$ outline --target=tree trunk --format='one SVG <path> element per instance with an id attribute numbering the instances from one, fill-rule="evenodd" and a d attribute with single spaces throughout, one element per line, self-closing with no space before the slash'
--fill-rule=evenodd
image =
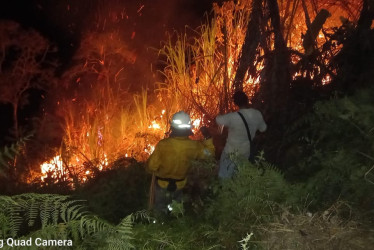
<path id="1" fill-rule="evenodd" d="M 287 30 L 285 40 L 287 43 L 292 41 L 290 36 L 292 30 L 292 26 L 293 20 L 296 14 L 296 12 L 299 2 L 299 0 L 295 0 L 294 2 L 293 0 L 293 5 L 290 19 Z"/>
<path id="2" fill-rule="evenodd" d="M 280 154 L 280 149 L 287 125 L 290 122 L 288 108 L 291 76 L 290 73 L 290 58 L 286 44 L 282 34 L 278 3 L 277 0 L 266 0 L 268 10 L 269 10 L 270 21 L 272 28 L 272 32 L 274 35 L 274 49 L 269 48 L 269 52 L 264 57 L 265 59 L 264 68 L 261 73 L 261 77 L 260 88 L 252 100 L 253 106 L 261 110 L 268 125 L 268 129 L 266 133 L 266 138 L 272 138 L 273 142 L 264 147 L 269 160 L 276 162 L 279 160 Z M 258 141 L 258 144 L 265 143 L 265 142 Z"/>
<path id="3" fill-rule="evenodd" d="M 243 81 L 246 73 L 251 66 L 254 67 L 253 65 L 256 55 L 257 49 L 259 45 L 261 32 L 260 31 L 260 26 L 262 14 L 262 0 L 253 0 L 251 18 L 248 24 L 244 43 L 243 45 L 238 67 L 236 73 L 233 85 L 233 89 L 234 91 L 238 90 L 242 90 L 243 86 Z"/>
<path id="4" fill-rule="evenodd" d="M 369 85 L 372 81 L 373 74 L 372 71 L 374 63 L 373 57 L 374 51 L 372 45 L 374 41 L 373 36 L 373 31 L 371 28 L 372 21 L 374 20 L 374 0 L 364 0 L 363 5 L 357 25 L 354 31 L 344 40 L 343 47 L 335 59 L 339 67 L 336 79 L 331 83 L 330 90 L 336 90 L 344 94 L 351 93 L 360 88 Z"/>
<path id="5" fill-rule="evenodd" d="M 229 92 L 229 84 L 228 67 L 229 53 L 228 44 L 228 40 L 226 24 L 226 18 L 225 20 L 225 24 L 223 32 L 224 34 L 224 77 L 223 84 L 224 98 L 224 102 L 221 108 L 223 109 L 219 111 L 221 112 L 221 114 L 226 112 L 227 110 L 228 112 L 229 102 L 229 96 L 228 98 Z"/>
<path id="6" fill-rule="evenodd" d="M 326 9 L 321 9 L 316 16 L 312 23 L 310 23 L 310 19 L 307 19 L 307 26 L 308 28 L 304 36 L 303 40 L 303 44 L 304 50 L 306 55 L 311 55 L 315 49 L 316 47 L 316 41 L 317 37 L 328 17 L 332 16 L 331 15 Z M 307 11 L 305 8 L 305 12 L 307 13 Z"/>
<path id="7" fill-rule="evenodd" d="M 374 19 L 374 0 L 363 0 L 363 6 L 358 22 L 358 29 L 361 29 L 365 30 L 370 29 L 370 28 Z"/>
<path id="8" fill-rule="evenodd" d="M 274 51 L 264 57 L 266 58 L 264 72 L 261 82 L 260 89 L 253 101 L 255 102 L 255 105 L 262 105 L 267 116 L 271 116 L 274 114 L 279 114 L 280 109 L 286 108 L 289 96 L 290 84 L 291 79 L 289 66 L 290 64 L 290 60 L 288 50 L 281 31 L 281 27 L 279 11 L 277 0 L 266 0 L 270 15 L 274 36 Z"/>
<path id="9" fill-rule="evenodd" d="M 16 141 L 19 139 L 18 122 L 18 103 L 19 102 L 15 101 L 12 106 L 13 106 L 13 122 L 14 134 Z"/>
<path id="10" fill-rule="evenodd" d="M 18 118 L 18 101 L 15 101 L 13 104 L 13 126 L 14 132 L 15 142 L 18 142 L 19 138 Z M 10 180 L 12 180 L 12 182 L 17 183 L 16 173 L 17 159 L 17 155 L 15 155 L 10 164 L 9 172 L 8 173 Z"/>

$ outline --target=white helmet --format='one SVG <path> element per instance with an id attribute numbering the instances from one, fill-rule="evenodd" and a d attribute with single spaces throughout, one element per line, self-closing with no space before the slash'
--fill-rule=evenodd
<path id="1" fill-rule="evenodd" d="M 191 129 L 191 120 L 189 115 L 183 111 L 180 111 L 174 114 L 170 123 L 171 123 L 171 127 L 175 128 L 176 129 Z"/>

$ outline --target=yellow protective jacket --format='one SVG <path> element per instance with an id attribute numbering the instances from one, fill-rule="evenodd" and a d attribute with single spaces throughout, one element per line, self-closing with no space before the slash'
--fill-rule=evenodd
<path id="1" fill-rule="evenodd" d="M 175 182 L 178 190 L 184 187 L 186 183 L 186 176 L 192 160 L 203 159 L 214 156 L 214 147 L 212 139 L 201 141 L 192 140 L 187 137 L 171 137 L 162 140 L 157 144 L 154 151 L 149 158 L 147 162 L 147 169 L 156 175 L 156 177 L 167 178 L 178 180 L 183 180 Z M 162 188 L 166 188 L 168 185 L 168 181 L 158 179 L 158 183 Z"/>

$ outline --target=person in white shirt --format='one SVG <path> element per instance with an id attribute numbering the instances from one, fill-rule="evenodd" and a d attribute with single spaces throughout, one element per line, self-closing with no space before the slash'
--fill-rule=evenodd
<path id="1" fill-rule="evenodd" d="M 217 115 L 216 120 L 217 124 L 228 128 L 228 136 L 220 159 L 218 176 L 221 178 L 231 178 L 235 171 L 235 164 L 231 161 L 230 156 L 231 153 L 235 153 L 248 159 L 250 155 L 250 142 L 245 124 L 238 112 L 232 112 L 224 115 Z M 267 126 L 260 111 L 249 107 L 249 103 L 247 95 L 242 91 L 237 91 L 233 96 L 234 103 L 239 109 L 238 111 L 242 114 L 247 123 L 250 133 L 251 139 L 253 140 L 257 131 L 263 132 L 266 130 Z"/>

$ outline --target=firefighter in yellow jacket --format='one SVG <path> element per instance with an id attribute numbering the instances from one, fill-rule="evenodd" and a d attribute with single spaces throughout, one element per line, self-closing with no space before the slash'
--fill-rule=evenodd
<path id="1" fill-rule="evenodd" d="M 188 114 L 183 111 L 181 111 L 174 114 L 170 122 L 171 126 L 171 132 L 169 137 L 160 141 L 156 146 L 154 151 L 149 158 L 147 162 L 147 168 L 156 178 L 154 197 L 154 209 L 158 212 L 162 212 L 167 213 L 173 199 L 181 203 L 182 197 L 182 190 L 187 181 L 186 177 L 192 161 L 195 160 L 213 157 L 214 153 L 214 149 L 213 142 L 209 135 L 208 129 L 202 129 L 201 131 L 206 139 L 202 141 L 192 140 L 188 137 L 192 135 L 191 124 L 191 120 Z"/>

